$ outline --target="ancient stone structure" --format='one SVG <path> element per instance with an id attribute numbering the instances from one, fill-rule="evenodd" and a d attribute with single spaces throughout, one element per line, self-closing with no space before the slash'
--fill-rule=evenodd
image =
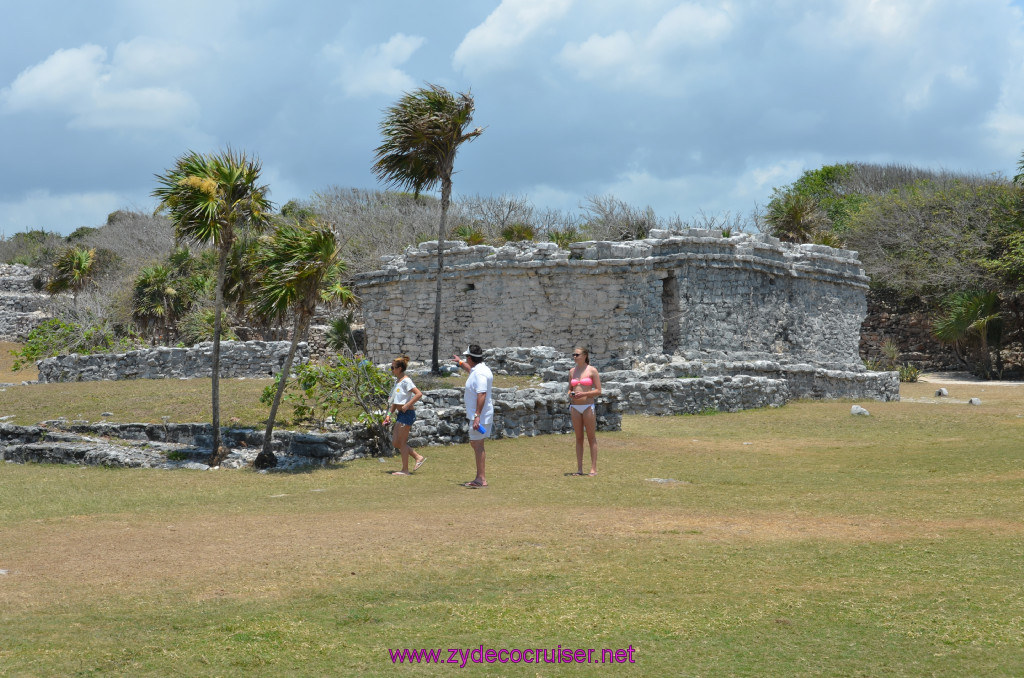
<path id="1" fill-rule="evenodd" d="M 39 382 L 52 382 L 211 377 L 212 371 L 212 343 L 206 342 L 189 348 L 175 347 L 159 347 L 114 354 L 67 355 L 48 358 L 38 362 Z M 225 341 L 221 343 L 220 372 L 221 378 L 269 378 L 281 372 L 291 342 Z M 300 341 L 294 364 L 299 365 L 307 359 L 306 345 Z"/>
<path id="2" fill-rule="evenodd" d="M 446 354 L 473 342 L 486 346 L 588 346 L 594 364 L 602 368 L 621 368 L 656 355 L 676 356 L 700 377 L 749 375 L 788 382 L 791 397 L 889 397 L 892 391 L 892 373 L 866 373 L 858 351 L 860 326 L 865 316 L 868 281 L 854 252 L 815 245 L 790 245 L 764 235 L 723 237 L 717 232 L 692 230 L 680 233 L 655 230 L 646 240 L 626 242 L 581 242 L 561 251 L 552 243 L 512 243 L 499 248 L 446 242 L 441 351 Z M 358 276 L 354 285 L 363 305 L 367 353 L 377 362 L 405 352 L 420 361 L 429 357 L 432 330 L 437 241 L 408 249 L 404 255 L 384 257 L 383 269 Z"/>
<path id="3" fill-rule="evenodd" d="M 17 264 L 0 264 L 0 341 L 21 341 L 36 326 L 50 317 L 46 311 L 50 298 L 34 288 L 33 280 L 40 270 Z"/>

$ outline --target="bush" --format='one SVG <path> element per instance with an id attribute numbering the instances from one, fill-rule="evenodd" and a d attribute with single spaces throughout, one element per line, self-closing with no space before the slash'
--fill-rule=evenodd
<path id="1" fill-rule="evenodd" d="M 379 453 L 390 449 L 390 436 L 383 422 L 387 413 L 388 401 L 393 379 L 391 375 L 375 366 L 368 360 L 350 354 L 338 357 L 329 363 L 309 363 L 299 366 L 294 372 L 294 377 L 286 386 L 283 399 L 292 404 L 297 421 L 307 421 L 322 428 L 329 418 L 336 420 L 342 407 L 347 404 L 354 404 L 361 412 L 357 419 L 373 431 Z M 280 378 L 280 374 L 274 383 L 264 389 L 260 402 L 268 407 L 272 404 Z"/>
<path id="2" fill-rule="evenodd" d="M 54 318 L 39 325 L 29 333 L 22 348 L 11 352 L 15 359 L 11 368 L 16 371 L 39 360 L 59 355 L 122 352 L 139 347 L 140 342 L 136 336 L 118 336 L 110 327 L 102 325 L 84 326 Z"/>
<path id="3" fill-rule="evenodd" d="M 484 244 L 486 240 L 484 233 L 473 226 L 466 224 L 458 226 L 452 230 L 451 235 L 454 239 L 462 240 L 470 246 Z"/>
<path id="4" fill-rule="evenodd" d="M 531 241 L 535 238 L 536 234 L 534 227 L 523 223 L 517 222 L 508 225 L 501 230 L 501 236 L 504 241 L 508 242 Z"/>
<path id="5" fill-rule="evenodd" d="M 909 383 L 917 382 L 921 372 L 921 369 L 909 363 L 905 363 L 899 367 L 899 378 L 900 382 L 911 382 Z"/>

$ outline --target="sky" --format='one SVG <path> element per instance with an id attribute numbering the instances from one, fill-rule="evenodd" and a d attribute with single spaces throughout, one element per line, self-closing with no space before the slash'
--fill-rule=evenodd
<path id="1" fill-rule="evenodd" d="M 408 0 L 89 0 L 0 0 L 0 236 L 37 227 L 66 234 L 81 226 L 100 226 L 115 209 L 154 210 L 155 179 L 188 150 L 209 153 L 229 147 L 257 156 L 276 205 L 333 187 L 383 189 L 371 172 L 383 111 L 403 94 L 431 82 L 474 97 L 482 135 L 461 149 L 456 161 L 455 196 L 523 196 L 539 207 L 576 211 L 588 196 L 611 196 L 666 217 L 747 214 L 807 170 L 838 162 L 902 163 L 926 168 L 1013 176 L 1024 147 L 1024 0 L 474 0 L 467 2 Z"/>

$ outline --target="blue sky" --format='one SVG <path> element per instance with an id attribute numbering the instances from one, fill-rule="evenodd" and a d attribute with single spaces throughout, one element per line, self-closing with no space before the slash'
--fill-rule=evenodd
<path id="1" fill-rule="evenodd" d="M 37 0 L 30 3 L 3 2 L 0 53 L 0 233 L 40 228 L 66 233 L 80 226 L 99 226 L 113 209 L 153 209 L 154 178 L 186 150 L 215 151 L 228 145 L 259 156 L 275 202 L 306 198 L 329 186 L 380 188 L 370 171 L 382 110 L 404 92 L 431 81 L 457 91 L 471 90 L 478 106 L 474 123 L 487 131 L 459 154 L 455 194 L 519 195 L 543 207 L 573 210 L 589 195 L 612 195 L 638 206 L 651 206 L 662 216 L 748 212 L 806 169 L 841 161 L 896 162 L 941 169 L 1012 175 L 1024 146 L 1024 16 L 1019 3 L 1005 0 L 730 0 L 711 2 L 664 0 L 478 0 L 471 2 L 285 0 L 71 1 Z"/>

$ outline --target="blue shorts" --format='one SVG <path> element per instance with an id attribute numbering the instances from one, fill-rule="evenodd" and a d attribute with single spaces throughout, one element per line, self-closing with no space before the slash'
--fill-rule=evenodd
<path id="1" fill-rule="evenodd" d="M 415 423 L 416 417 L 415 410 L 410 409 L 404 412 L 398 412 L 396 420 L 399 423 L 407 426 L 411 426 Z"/>

